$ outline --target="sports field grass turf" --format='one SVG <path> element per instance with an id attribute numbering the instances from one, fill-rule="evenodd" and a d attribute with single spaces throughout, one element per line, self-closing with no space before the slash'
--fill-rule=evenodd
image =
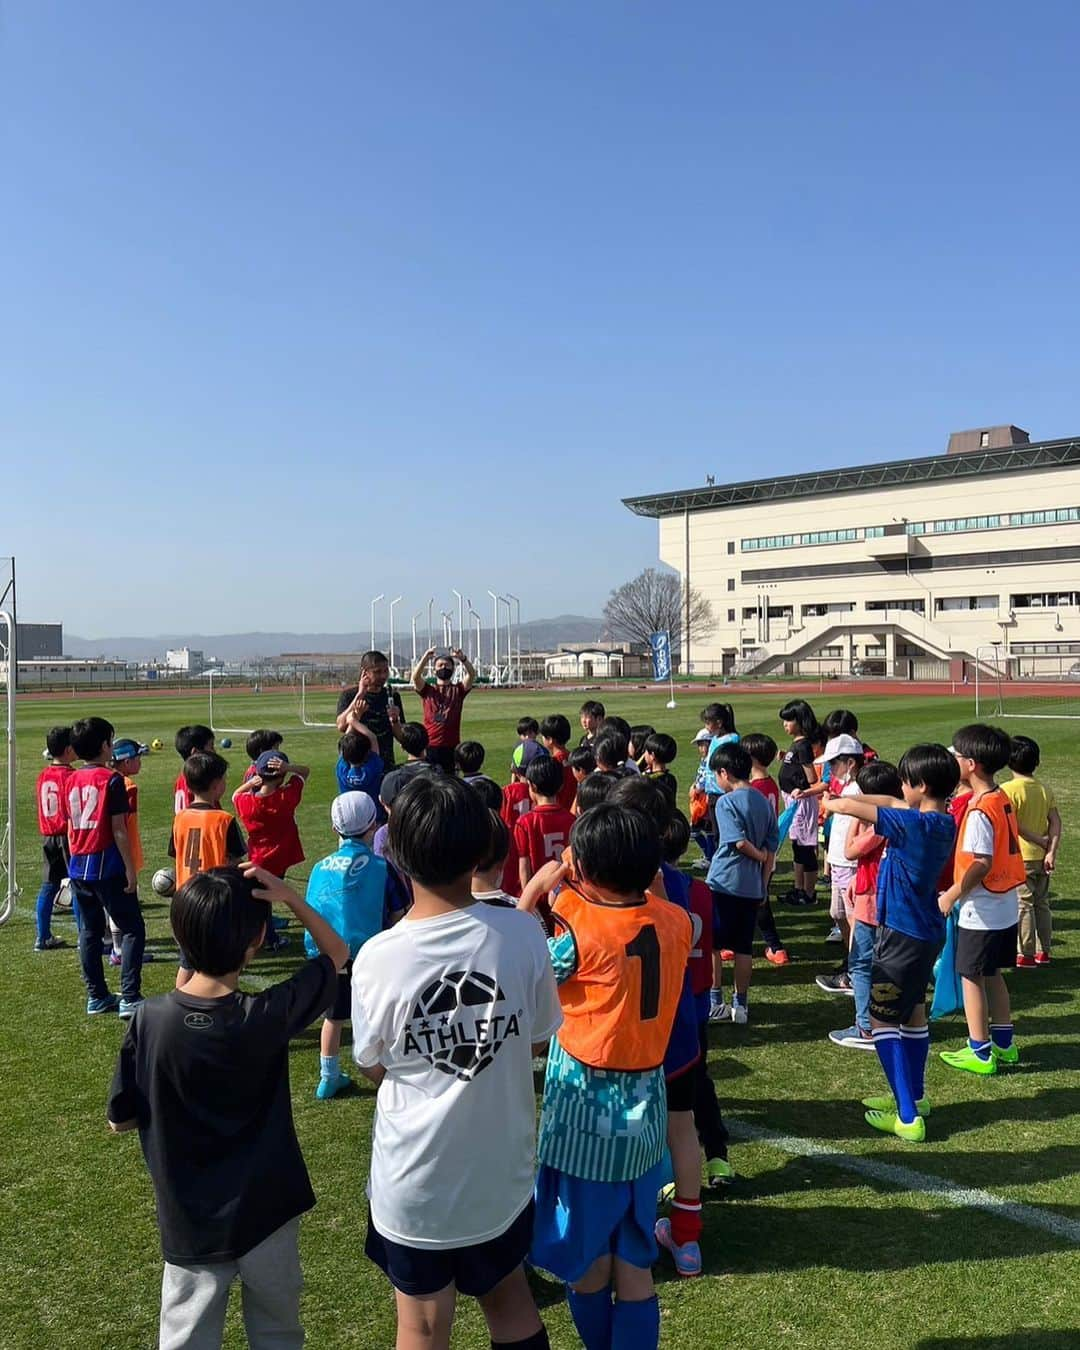
<path id="1" fill-rule="evenodd" d="M 690 1350 L 876 1346 L 897 1350 L 1073 1350 L 1080 1345 L 1080 998 L 1077 994 L 1077 817 L 1080 726 L 1070 722 L 1008 723 L 1043 743 L 1043 774 L 1055 788 L 1066 826 L 1056 884 L 1054 965 L 1010 976 L 1023 1064 L 990 1080 L 952 1073 L 930 1055 L 928 1143 L 914 1148 L 869 1131 L 857 1099 L 884 1087 L 875 1056 L 831 1047 L 824 1034 L 851 1021 L 851 1001 L 823 995 L 811 980 L 835 965 L 824 913 L 775 909 L 793 964 L 781 970 L 756 962 L 749 1026 L 713 1029 L 711 1065 L 731 1125 L 773 1131 L 787 1142 L 736 1142 L 731 1157 L 741 1180 L 722 1197 L 705 1193 L 705 1278 L 680 1284 L 661 1260 L 662 1345 Z M 141 823 L 148 864 L 141 888 L 155 961 L 143 974 L 147 994 L 171 988 L 174 968 L 166 905 L 150 891 L 149 876 L 165 859 L 177 758 L 170 746 L 177 725 L 206 717 L 205 699 L 157 696 L 26 701 L 19 705 L 20 908 L 0 934 L 3 986 L 0 1146 L 0 1343 L 4 1350 L 81 1347 L 87 1350 L 141 1350 L 154 1344 L 160 1264 L 150 1187 L 135 1136 L 109 1137 L 103 1107 L 124 1025 L 114 1018 L 87 1019 L 75 949 L 37 955 L 31 951 L 39 859 L 32 790 L 47 727 L 87 711 L 110 717 L 121 734 L 166 741 L 166 751 L 146 758 L 140 780 Z M 295 1041 L 290 1067 L 297 1127 L 319 1202 L 303 1222 L 304 1318 L 311 1347 L 385 1347 L 393 1344 L 393 1305 L 388 1285 L 363 1255 L 364 1187 L 374 1094 L 368 1085 L 329 1103 L 316 1102 L 317 1028 Z M 301 729 L 293 695 L 220 697 L 218 721 L 279 727 L 291 758 L 314 766 L 300 816 L 310 861 L 333 849 L 327 808 L 334 791 L 335 732 Z M 970 699 L 863 696 L 843 700 L 858 711 L 867 740 L 891 758 L 916 739 L 942 739 L 972 716 Z M 488 746 L 488 768 L 501 782 L 520 713 L 576 712 L 579 694 L 479 692 L 466 705 L 465 732 Z M 859 1165 L 895 1164 L 967 1188 L 980 1188 L 1022 1207 L 1018 1217 L 1058 1216 L 1065 1222 L 1044 1229 L 975 1209 L 827 1160 L 797 1156 L 791 1139 L 814 1141 Z M 665 693 L 612 696 L 610 710 L 672 731 L 683 748 L 676 768 L 683 798 L 697 759 L 690 742 L 706 693 L 682 693 L 677 711 L 664 709 Z M 559 1288 L 541 1280 L 536 1286 L 554 1347 L 578 1345 Z M 782 741 L 775 695 L 734 696 L 741 730 L 765 729 Z M 454 1343 L 466 1348 L 489 1345 L 475 1306 L 463 1300 Z M 289 953 L 256 960 L 249 974 L 261 984 L 289 972 L 300 959 L 295 936 Z M 955 1017 L 933 1027 L 934 1049 L 962 1043 L 962 1022 Z M 233 737 L 231 786 L 245 767 L 241 736 Z M 308 712 L 330 719 L 334 698 L 313 695 Z M 226 1344 L 244 1344 L 235 1305 Z M 71 919 L 60 919 L 55 931 L 74 942 Z M 812 698 L 820 716 L 831 707 L 827 697 Z"/>

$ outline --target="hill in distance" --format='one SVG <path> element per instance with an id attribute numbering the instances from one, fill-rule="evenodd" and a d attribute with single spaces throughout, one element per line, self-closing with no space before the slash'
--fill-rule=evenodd
<path id="1" fill-rule="evenodd" d="M 164 661 L 166 648 L 190 647 L 222 661 L 238 661 L 273 657 L 285 653 L 357 653 L 367 649 L 370 635 L 367 631 L 346 633 L 257 632 L 213 635 L 190 633 L 86 638 L 65 634 L 64 651 L 67 656 L 87 658 L 100 657 L 130 661 Z M 597 641 L 604 628 L 603 619 L 574 615 L 563 615 L 524 623 L 521 627 L 521 651 L 547 651 L 557 648 L 560 643 Z M 394 635 L 398 654 L 411 654 L 411 630 L 399 631 Z M 376 645 L 385 650 L 389 645 L 389 633 L 376 633 Z M 490 624 L 483 629 L 485 654 L 490 654 Z M 418 644 L 426 643 L 426 625 L 422 634 L 418 629 Z M 504 639 L 505 628 L 500 627 L 500 645 Z"/>

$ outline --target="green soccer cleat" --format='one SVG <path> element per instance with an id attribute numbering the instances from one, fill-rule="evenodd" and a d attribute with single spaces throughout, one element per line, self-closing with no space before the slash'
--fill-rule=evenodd
<path id="1" fill-rule="evenodd" d="M 862 1105 L 869 1110 L 880 1112 L 895 1112 L 896 1106 L 894 1099 L 890 1094 L 880 1096 L 873 1096 L 862 1099 Z M 917 1100 L 916 1109 L 920 1116 L 925 1117 L 931 1115 L 931 1103 L 929 1097 L 924 1097 Z"/>
<path id="2" fill-rule="evenodd" d="M 940 1058 L 947 1065 L 952 1068 L 965 1071 L 979 1075 L 994 1075 L 997 1071 L 997 1062 L 995 1057 L 992 1053 L 984 1060 L 974 1052 L 968 1044 L 958 1051 L 940 1051 Z"/>
<path id="3" fill-rule="evenodd" d="M 866 1122 L 879 1131 L 892 1134 L 906 1142 L 920 1143 L 925 1141 L 926 1135 L 925 1122 L 919 1114 L 912 1123 L 903 1123 L 893 1110 L 867 1110 L 865 1116 Z"/>
<path id="4" fill-rule="evenodd" d="M 729 1162 L 725 1159 L 715 1158 L 706 1161 L 704 1169 L 704 1179 L 707 1186 L 714 1189 L 730 1184 L 734 1180 L 735 1174 Z"/>
<path id="5" fill-rule="evenodd" d="M 674 1200 L 676 1192 L 675 1181 L 667 1183 L 660 1188 L 657 1195 L 657 1202 L 658 1206 L 662 1206 L 670 1204 Z"/>
<path id="6" fill-rule="evenodd" d="M 1018 1047 L 1014 1043 L 1007 1048 L 998 1047 L 997 1045 L 992 1045 L 992 1058 L 998 1063 L 1004 1065 L 1015 1065 L 1019 1063 L 1020 1059 Z"/>

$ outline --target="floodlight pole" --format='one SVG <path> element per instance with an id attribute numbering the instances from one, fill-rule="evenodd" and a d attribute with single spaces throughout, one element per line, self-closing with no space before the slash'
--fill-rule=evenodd
<path id="1" fill-rule="evenodd" d="M 480 615 L 472 608 L 470 603 L 468 614 L 476 621 L 476 640 L 475 663 L 476 667 L 480 669 L 482 665 L 481 652 L 482 654 L 482 620 Z"/>
<path id="2" fill-rule="evenodd" d="M 385 598 L 385 594 L 381 593 L 371 600 L 370 611 L 370 646 L 369 650 L 375 650 L 376 611 L 376 605 Z"/>
<path id="3" fill-rule="evenodd" d="M 513 601 L 516 607 L 516 619 L 515 624 L 516 638 L 517 683 L 523 684 L 521 668 L 521 604 L 520 599 L 511 593 L 507 593 L 507 599 Z"/>
<path id="4" fill-rule="evenodd" d="M 506 644 L 507 678 L 508 685 L 512 685 L 513 681 L 512 658 L 513 660 L 511 623 L 512 621 L 512 613 L 510 600 L 506 597 L 501 597 L 506 607 Z"/>
<path id="5" fill-rule="evenodd" d="M 493 591 L 488 588 L 487 592 L 493 601 L 493 624 L 492 628 L 493 638 L 493 663 L 494 677 L 492 683 L 497 686 L 499 682 L 498 659 L 498 635 L 499 613 L 499 596 Z"/>
<path id="6" fill-rule="evenodd" d="M 422 617 L 423 611 L 419 611 L 412 616 L 411 623 L 412 653 L 412 668 L 415 669 L 418 655 L 417 650 L 417 642 L 416 625 L 417 619 Z"/>
<path id="7" fill-rule="evenodd" d="M 7 655 L 6 722 L 4 733 L 7 754 L 6 773 L 7 810 L 8 814 L 7 833 L 4 843 L 6 848 L 6 890 L 0 901 L 0 927 L 13 916 L 17 896 L 15 827 L 17 796 L 16 771 L 16 737 L 15 732 L 17 652 L 17 625 L 12 613 L 0 610 L 0 622 L 5 630 Z"/>
<path id="8" fill-rule="evenodd" d="M 463 649 L 464 639 L 464 596 L 455 588 L 451 588 L 452 594 L 457 597 L 458 605 L 458 637 L 457 646 Z"/>
<path id="9" fill-rule="evenodd" d="M 389 648 L 389 664 L 392 672 L 395 668 L 395 647 L 394 624 L 394 608 L 401 600 L 403 596 L 399 596 L 390 601 L 389 610 L 389 623 L 390 627 Z"/>
<path id="10" fill-rule="evenodd" d="M 429 599 L 427 610 L 428 619 L 427 624 L 427 648 L 430 649 L 434 647 L 433 620 L 433 615 L 434 597 Z"/>

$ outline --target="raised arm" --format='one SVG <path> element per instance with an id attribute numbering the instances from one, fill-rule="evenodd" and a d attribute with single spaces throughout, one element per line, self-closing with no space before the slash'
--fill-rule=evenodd
<path id="1" fill-rule="evenodd" d="M 470 693 L 476 678 L 476 671 L 465 652 L 457 647 L 452 654 L 455 659 L 460 662 L 465 671 L 465 676 L 461 682 L 461 686 L 465 694 Z"/>
<path id="2" fill-rule="evenodd" d="M 429 662 L 435 653 L 435 648 L 431 647 L 422 654 L 412 672 L 411 681 L 413 688 L 418 695 L 422 695 L 426 685 L 425 671 Z"/>

